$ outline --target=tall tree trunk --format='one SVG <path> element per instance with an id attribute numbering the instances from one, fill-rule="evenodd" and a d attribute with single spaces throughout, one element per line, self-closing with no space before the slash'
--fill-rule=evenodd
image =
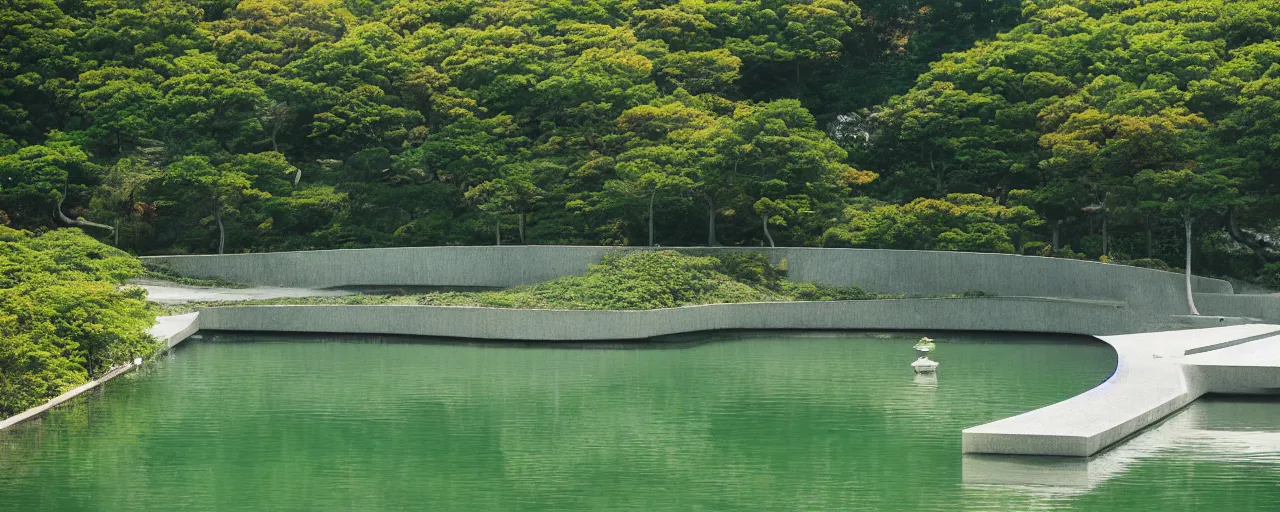
<path id="1" fill-rule="evenodd" d="M 216 214 L 216 220 L 219 232 L 218 254 L 220 255 L 224 254 L 226 233 L 225 232 L 225 227 L 223 222 L 222 213 L 219 208 Z"/>
<path id="2" fill-rule="evenodd" d="M 119 229 L 121 221 L 120 219 L 117 219 L 115 223 L 115 229 L 113 230 L 114 238 L 114 246 L 119 249 L 120 246 L 120 240 Z"/>
<path id="3" fill-rule="evenodd" d="M 500 218 L 495 218 L 495 227 L 496 245 L 501 247 L 501 241 Z"/>
<path id="4" fill-rule="evenodd" d="M 768 224 L 768 215 L 762 215 L 762 225 L 765 236 L 769 243 L 769 247 L 776 247 L 773 239 L 769 231 Z"/>
<path id="5" fill-rule="evenodd" d="M 520 241 L 521 245 L 526 245 L 524 230 L 525 220 L 525 212 L 520 212 L 518 216 L 518 226 Z"/>
<path id="6" fill-rule="evenodd" d="M 654 246 L 654 202 L 656 195 L 656 189 L 651 191 L 651 195 L 648 207 L 648 244 L 650 247 Z"/>
<path id="7" fill-rule="evenodd" d="M 94 227 L 111 230 L 116 229 L 111 226 L 85 220 L 81 218 L 71 219 L 62 211 L 63 202 L 66 196 L 66 192 L 64 188 L 64 193 L 59 198 L 55 206 L 55 218 L 68 226 L 83 227 Z"/>
<path id="8" fill-rule="evenodd" d="M 1106 215 L 1104 210 L 1102 221 L 1102 256 L 1109 256 L 1109 245 L 1108 228 L 1109 220 Z"/>
<path id="9" fill-rule="evenodd" d="M 708 247 L 717 246 L 716 237 L 715 210 L 714 203 L 710 197 L 707 197 L 707 199 L 709 214 Z"/>
<path id="10" fill-rule="evenodd" d="M 1062 222 L 1060 219 L 1053 224 L 1052 231 L 1052 246 L 1053 254 L 1056 256 L 1059 251 L 1059 237 L 1060 229 Z"/>
<path id="11" fill-rule="evenodd" d="M 276 122 L 273 127 L 271 134 L 271 143 L 273 152 L 279 152 L 277 141 L 277 135 L 280 128 L 281 124 L 280 122 Z"/>
<path id="12" fill-rule="evenodd" d="M 1186 293 L 1190 314 L 1195 315 L 1200 315 L 1194 301 L 1192 287 L 1191 255 L 1192 245 L 1192 217 L 1189 210 L 1184 215 L 1185 235 L 1186 237 L 1185 278 Z"/>

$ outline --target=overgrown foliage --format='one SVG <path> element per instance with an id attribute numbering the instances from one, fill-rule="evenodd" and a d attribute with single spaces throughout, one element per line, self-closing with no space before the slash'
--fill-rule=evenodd
<path id="1" fill-rule="evenodd" d="M 1184 229 L 1195 228 L 1193 248 L 1197 258 L 1220 272 L 1247 275 L 1280 258 L 1280 249 L 1265 235 L 1280 230 L 1280 145 L 1275 144 L 1280 107 L 1276 68 L 1280 53 L 1280 3 L 1264 0 L 1195 0 L 1140 2 L 1133 0 L 1032 0 L 1025 3 L 1026 22 L 968 51 L 946 55 L 920 76 L 914 89 L 869 112 L 862 126 L 869 135 L 854 153 L 854 160 L 882 175 L 877 193 L 897 202 L 960 192 L 988 195 L 1002 204 L 1029 206 L 1045 221 L 1034 233 L 1050 241 L 1050 255 L 1070 243 L 1093 259 L 1159 258 L 1177 263 L 1184 254 Z"/>
<path id="2" fill-rule="evenodd" d="M 1270 0 L 917 0 L 673 0 L 630 2 L 615 0 L 303 0 L 65 2 L 21 0 L 0 5 L 0 52 L 0 218 L 26 229 L 97 222 L 113 227 L 94 234 L 136 254 L 493 243 L 660 245 L 825 245 L 1017 252 L 1120 261 L 1146 257 L 1177 263 L 1185 253 L 1185 227 L 1191 225 L 1195 265 L 1219 273 L 1250 277 L 1280 258 L 1280 145 L 1274 140 L 1280 111 L 1275 72 L 1280 5 Z"/>
<path id="3" fill-rule="evenodd" d="M 1276 290 L 1280 290 L 1280 263 L 1274 263 L 1263 268 L 1261 282 L 1265 285 Z"/>
<path id="4" fill-rule="evenodd" d="M 139 261 L 117 249 L 104 245 L 74 229 L 52 231 L 39 236 L 0 226 L 0 417 L 5 417 L 43 402 L 100 374 L 115 365 L 133 358 L 148 356 L 159 348 L 154 339 L 144 331 L 154 323 L 155 312 L 145 299 L 145 291 L 138 288 L 120 287 L 126 280 L 143 273 Z"/>

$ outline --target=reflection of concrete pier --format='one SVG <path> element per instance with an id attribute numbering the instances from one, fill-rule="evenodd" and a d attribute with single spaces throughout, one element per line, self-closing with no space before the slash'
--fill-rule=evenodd
<path id="1" fill-rule="evenodd" d="M 1024 489 L 1028 493 L 1055 496 L 1082 494 L 1121 474 L 1133 465 L 1169 452 L 1175 452 L 1179 458 L 1237 463 L 1280 463 L 1280 405 L 1263 406 L 1245 401 L 1223 400 L 1197 403 L 1124 443 L 1095 457 L 1086 458 L 1038 457 L 999 455 L 967 454 L 963 460 L 963 480 L 966 485 L 991 485 Z"/>
<path id="2" fill-rule="evenodd" d="M 1252 324 L 1217 328 L 1100 337 L 1118 352 L 1116 374 L 1098 387 L 1064 401 L 1020 415 L 967 429 L 963 433 L 964 453 L 1078 456 L 1090 456 L 1164 418 L 1206 393 L 1264 393 L 1280 390 L 1280 325 Z"/>

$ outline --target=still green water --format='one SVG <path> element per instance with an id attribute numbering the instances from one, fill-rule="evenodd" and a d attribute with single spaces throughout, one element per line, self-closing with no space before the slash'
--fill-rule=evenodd
<path id="1" fill-rule="evenodd" d="M 1093 511 L 1280 510 L 1280 403 L 1206 401 L 1089 464 L 1081 461 L 961 457 L 960 429 L 1056 402 L 1094 386 L 1111 374 L 1116 356 L 1101 344 L 1045 342 L 1027 336 L 995 339 L 938 334 L 940 371 L 935 380 L 911 374 L 912 337 L 817 333 L 764 335 L 676 348 L 537 348 L 504 346 L 221 339 L 190 342 L 164 358 L 108 384 L 100 394 L 56 410 L 44 419 L 0 435 L 0 511 L 430 510 L 437 511 L 825 511 L 1088 510 Z"/>

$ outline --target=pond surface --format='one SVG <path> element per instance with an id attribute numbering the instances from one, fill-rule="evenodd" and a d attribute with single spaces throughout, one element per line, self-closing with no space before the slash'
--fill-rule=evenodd
<path id="1" fill-rule="evenodd" d="M 1100 343 L 1064 343 L 1064 338 L 939 334 L 937 379 L 912 375 L 913 339 L 897 334 L 765 334 L 676 348 L 542 348 L 459 344 L 324 342 L 302 338 L 253 340 L 229 337 L 190 342 L 145 368 L 107 384 L 102 392 L 0 436 L 0 511 L 140 510 L 727 511 L 840 511 L 1073 510 L 1107 511 L 1280 510 L 1280 402 L 1205 401 L 1094 461 L 961 456 L 960 430 L 1067 398 L 1102 382 L 1114 368 L 1115 354 Z"/>

